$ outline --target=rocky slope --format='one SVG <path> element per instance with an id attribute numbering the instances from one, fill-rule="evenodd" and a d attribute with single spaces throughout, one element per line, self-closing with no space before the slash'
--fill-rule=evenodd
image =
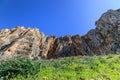
<path id="1" fill-rule="evenodd" d="M 7 58 L 11 58 L 15 56 L 18 56 L 27 57 L 31 59 L 35 59 L 48 58 L 46 59 L 53 58 L 64 57 L 68 56 L 87 55 L 102 55 L 112 53 L 120 53 L 120 9 L 116 10 L 109 10 L 101 16 L 99 20 L 96 23 L 96 28 L 89 31 L 86 35 L 82 36 L 78 35 L 72 36 L 66 36 L 57 38 L 54 36 L 47 36 L 45 35 L 37 29 L 26 28 L 19 26 L 13 29 L 5 29 L 0 31 L 0 60 L 3 60 Z"/>

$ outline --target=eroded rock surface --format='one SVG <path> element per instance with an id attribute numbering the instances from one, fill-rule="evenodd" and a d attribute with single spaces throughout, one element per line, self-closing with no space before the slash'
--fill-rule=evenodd
<path id="1" fill-rule="evenodd" d="M 78 35 L 70 36 L 70 35 L 62 37 L 57 38 L 54 36 L 49 36 L 43 35 L 45 34 L 41 32 L 40 33 L 38 29 L 26 28 L 19 26 L 13 29 L 5 29 L 0 31 L 0 60 L 3 60 L 7 58 L 11 58 L 17 56 L 27 57 L 31 59 L 35 59 L 48 58 L 46 59 L 52 58 L 65 57 L 69 56 L 86 55 L 103 55 L 111 53 L 115 53 L 119 54 L 120 52 L 120 9 L 116 10 L 109 10 L 101 16 L 99 20 L 97 21 L 96 22 L 96 28 L 89 31 L 86 35 L 82 36 Z"/>

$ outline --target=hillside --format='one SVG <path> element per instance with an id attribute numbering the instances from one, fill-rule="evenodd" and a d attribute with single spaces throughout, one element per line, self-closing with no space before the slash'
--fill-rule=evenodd
<path id="1" fill-rule="evenodd" d="M 1 80 L 5 77 L 10 79 L 12 76 L 12 79 L 10 80 L 119 80 L 120 78 L 120 55 L 108 55 L 106 56 L 84 56 L 72 57 L 56 59 L 44 60 L 33 61 L 29 60 L 23 60 L 25 59 L 19 60 L 20 59 L 13 61 L 15 60 L 9 61 L 5 62 L 7 63 L 0 64 L 0 73 Z M 4 75 L 3 78 L 1 75 Z M 40 65 L 40 66 L 38 65 L 39 63 Z M 39 66 L 36 66 L 37 65 Z M 23 66 L 25 67 L 22 67 Z"/>

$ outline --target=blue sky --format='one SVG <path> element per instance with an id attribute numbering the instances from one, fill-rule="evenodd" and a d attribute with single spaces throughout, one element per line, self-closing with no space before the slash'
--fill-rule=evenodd
<path id="1" fill-rule="evenodd" d="M 97 21 L 101 15 L 101 14 L 105 12 L 109 9 L 116 9 L 120 8 L 120 0 L 0 0 L 0 29 L 8 28 L 12 28 L 16 26 L 22 26 L 34 28 L 38 28 L 47 35 L 54 35 L 58 36 L 71 35 L 79 34 L 82 35 L 86 34 L 89 30 L 95 28 L 95 21 Z"/>

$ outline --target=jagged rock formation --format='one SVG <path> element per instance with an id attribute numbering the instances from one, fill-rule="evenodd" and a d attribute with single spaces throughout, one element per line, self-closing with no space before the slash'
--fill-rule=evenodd
<path id="1" fill-rule="evenodd" d="M 112 53 L 120 53 L 120 9 L 118 10 L 109 10 L 101 16 L 99 20 L 96 23 L 96 28 L 89 31 L 86 35 L 82 36 L 78 35 L 72 36 L 66 36 L 58 38 L 57 38 L 54 36 L 45 36 L 41 31 L 40 33 L 38 29 L 25 28 L 23 27 L 17 27 L 13 29 L 9 30 L 10 29 L 5 29 L 0 31 L 0 60 L 5 60 L 3 59 L 10 58 L 16 56 L 29 57 L 30 59 L 49 58 L 54 58 L 70 56 L 85 55 L 102 55 Z"/>

